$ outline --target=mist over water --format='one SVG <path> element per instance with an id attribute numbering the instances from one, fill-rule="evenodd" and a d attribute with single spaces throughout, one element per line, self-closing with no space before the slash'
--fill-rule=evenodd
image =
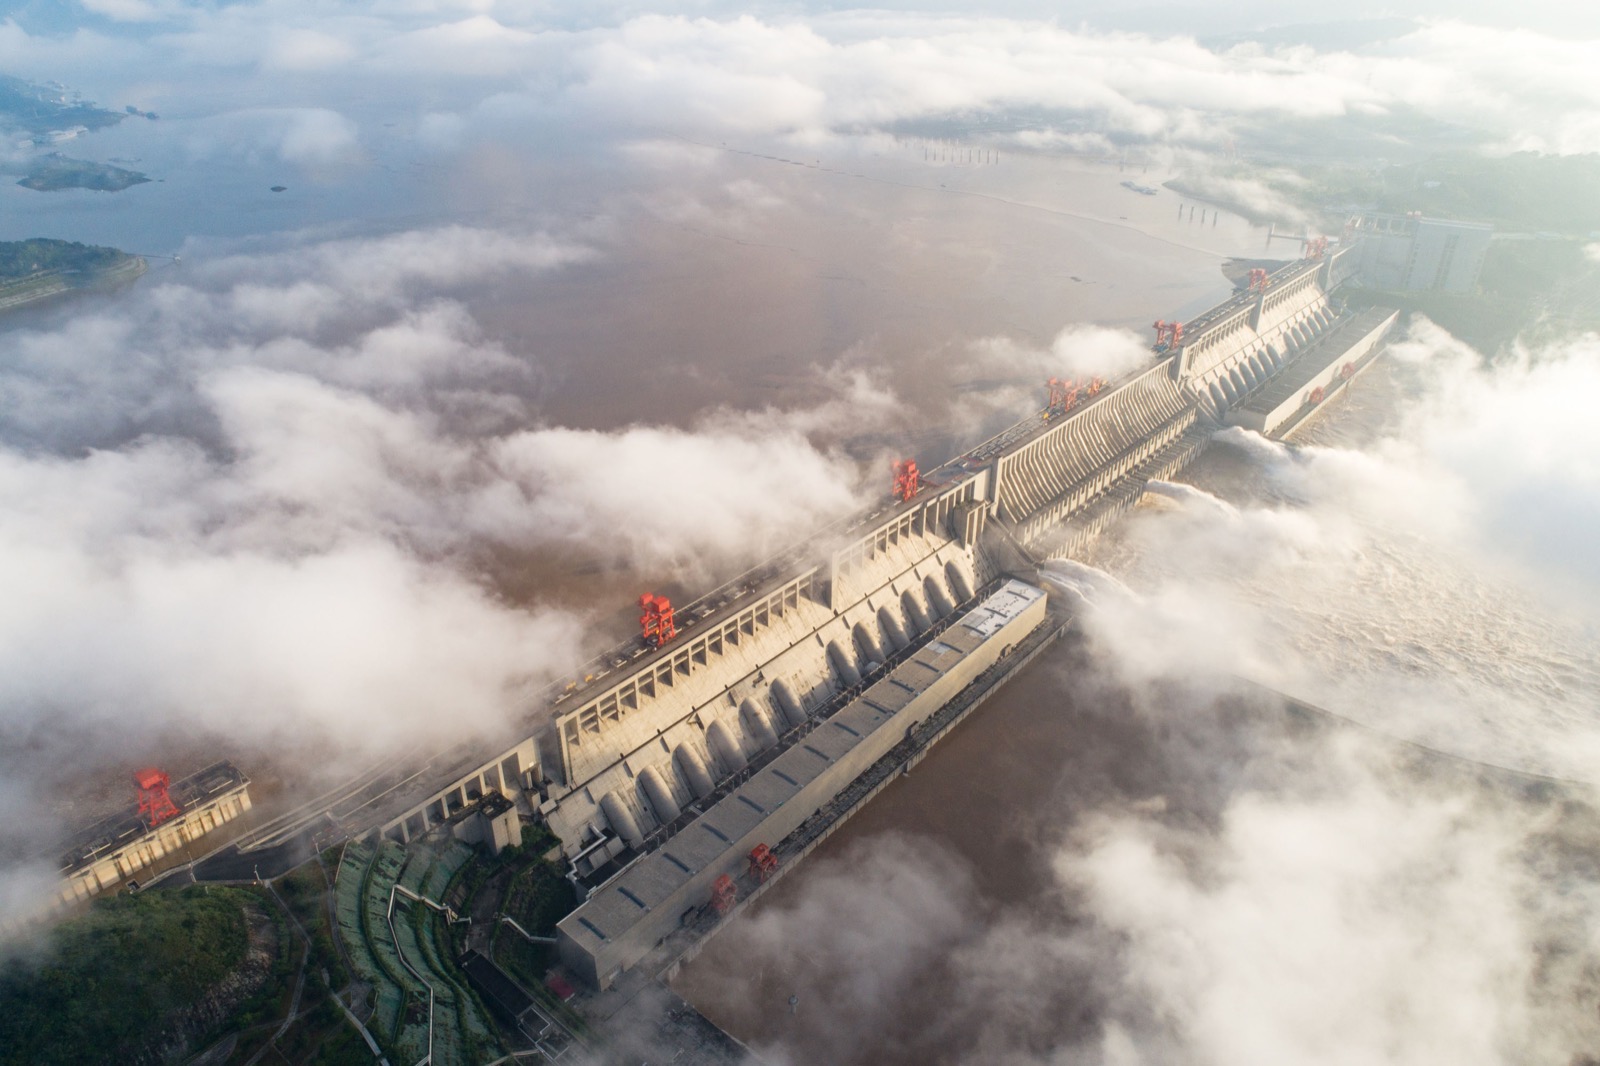
<path id="1" fill-rule="evenodd" d="M 1047 375 L 1119 373 L 1141 357 L 1152 318 L 1187 318 L 1228 294 L 1223 259 L 1298 254 L 1241 217 L 1154 187 L 1176 173 L 1295 227 L 1312 224 L 1281 190 L 1229 172 L 1233 156 L 1319 154 L 1329 133 L 1404 158 L 1411 129 L 1442 131 L 1452 147 L 1583 153 L 1599 147 L 1594 51 L 1570 9 L 1439 15 L 1203 41 L 1256 24 L 1245 10 L 1129 13 L 1074 30 L 1026 4 L 982 15 L 697 9 L 556 11 L 488 4 L 341 5 L 92 0 L 77 7 L 31 3 L 0 24 L 5 70 L 162 113 L 68 142 L 70 153 L 147 171 L 154 180 L 113 195 L 0 187 L 0 238 L 60 237 L 162 256 L 133 288 L 23 313 L 0 322 L 0 802 L 0 908 L 25 907 L 51 884 L 47 854 L 62 829 L 126 802 L 126 770 L 154 761 L 179 774 L 227 754 L 254 775 L 263 810 L 371 762 L 524 729 L 538 688 L 631 631 L 640 590 L 687 595 L 885 494 L 889 459 L 914 454 L 925 468 L 1038 406 Z M 1598 782 L 1596 368 L 1592 336 L 1488 362 L 1420 322 L 1298 449 L 1227 431 L 1181 484 L 1161 485 L 1089 558 L 1042 573 L 1083 600 L 1082 633 L 1022 676 L 844 829 L 682 975 L 682 992 L 776 1063 L 1588 1064 L 1600 1042 L 1595 822 L 1589 790 L 1494 768 Z M 1286 715 L 1239 678 L 1290 692 L 1356 723 Z M 1325 15 L 1325 6 L 1275 5 L 1260 20 Z"/>
<path id="2" fill-rule="evenodd" d="M 891 458 L 912 453 L 930 464 L 1037 406 L 1037 381 L 1062 369 L 1112 372 L 1143 356 L 1137 326 L 1176 300 L 1203 306 L 1229 289 L 1216 264 L 1265 236 L 1241 219 L 1190 228 L 1120 186 L 1119 168 L 1023 158 L 983 169 L 933 169 L 889 139 L 814 150 L 811 167 L 673 141 L 597 149 L 535 193 L 473 159 L 453 165 L 482 196 L 438 198 L 426 227 L 381 192 L 328 228 L 290 212 L 284 226 L 236 214 L 226 181 L 212 198 L 180 196 L 107 217 L 45 200 L 55 215 L 8 221 L 93 241 L 120 241 L 116 225 L 163 226 L 182 263 L 160 261 L 131 289 L 13 316 L 0 360 L 0 527 L 16 597 L 0 619 L 8 639 L 0 772 L 37 815 L 6 830 L 0 854 L 38 854 L 68 827 L 124 805 L 132 765 L 158 761 L 176 775 L 229 755 L 256 777 L 263 810 L 326 784 L 379 756 L 522 727 L 539 687 L 634 630 L 632 605 L 644 588 L 687 598 L 877 496 Z M 66 792 L 47 784 L 70 761 L 89 784 Z M 521 221 L 496 228 L 473 224 L 484 210 Z M 1097 311 L 1104 327 L 1063 330 Z"/>
<path id="3" fill-rule="evenodd" d="M 1481 400 L 1518 408 L 1568 372 L 1590 375 L 1587 340 L 1483 366 L 1425 321 L 1300 444 L 1288 448 L 1236 430 L 1223 431 L 1183 484 L 1161 484 L 1081 562 L 1046 563 L 1040 575 L 1076 606 L 1084 634 L 1029 670 L 825 847 L 813 861 L 688 968 L 679 990 L 777 1061 L 1007 1063 L 1580 1062 L 1599 1036 L 1594 861 L 1600 708 L 1593 603 L 1581 594 L 1587 559 L 1524 554 L 1496 540 L 1497 479 L 1455 469 L 1461 427 L 1482 424 Z M 1567 471 L 1542 469 L 1555 442 L 1566 442 L 1558 398 L 1548 397 L 1546 426 L 1499 440 L 1499 463 L 1561 493 L 1560 509 L 1593 503 L 1577 452 Z M 1274 688 L 1332 711 L 1336 718 L 1291 716 L 1267 693 Z M 794 993 L 811 1013 L 786 1016 L 780 1005 Z"/>

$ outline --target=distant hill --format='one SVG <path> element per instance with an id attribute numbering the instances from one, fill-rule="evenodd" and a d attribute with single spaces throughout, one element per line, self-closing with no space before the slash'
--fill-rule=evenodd
<path id="1" fill-rule="evenodd" d="M 90 131 L 114 125 L 126 118 L 125 114 L 107 110 L 76 99 L 63 87 L 38 85 L 8 76 L 0 76 L 0 126 L 15 126 L 32 135 L 35 139 L 81 126 Z"/>
<path id="2" fill-rule="evenodd" d="M 48 192 L 74 188 L 105 192 L 116 192 L 151 180 L 142 173 L 105 163 L 70 158 L 57 153 L 48 153 L 35 160 L 27 173 L 17 184 L 38 191 Z"/>
<path id="3" fill-rule="evenodd" d="M 0 314 L 68 292 L 134 280 L 146 270 L 145 260 L 113 248 L 86 245 L 74 242 L 38 238 L 15 242 L 0 242 Z"/>

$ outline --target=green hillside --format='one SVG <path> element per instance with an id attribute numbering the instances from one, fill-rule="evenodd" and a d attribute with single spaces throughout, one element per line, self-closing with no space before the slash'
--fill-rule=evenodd
<path id="1" fill-rule="evenodd" d="M 100 900 L 86 915 L 55 927 L 42 953 L 9 958 L 0 968 L 0 1063 L 33 1066 L 148 1061 L 148 1049 L 170 1035 L 175 1027 L 194 1028 L 191 1016 L 207 1014 L 205 1000 L 219 998 L 218 987 L 228 978 L 233 1008 L 250 992 L 247 959 L 251 940 L 246 908 L 257 905 L 249 891 L 222 887 L 192 887 L 177 892 L 155 891 Z"/>

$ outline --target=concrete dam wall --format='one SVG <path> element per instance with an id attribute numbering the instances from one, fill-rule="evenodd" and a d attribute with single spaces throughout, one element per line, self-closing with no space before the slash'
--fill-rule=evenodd
<path id="1" fill-rule="evenodd" d="M 865 516 L 826 550 L 800 556 L 731 592 L 727 603 L 660 650 L 639 649 L 609 676 L 561 699 L 552 729 L 541 742 L 546 790 L 539 809 L 561 840 L 578 876 L 588 876 L 628 853 L 647 852 L 728 783 L 746 776 L 787 748 L 788 737 L 841 707 L 893 667 L 931 626 L 971 607 L 979 593 L 1006 572 L 1026 571 L 1035 562 L 1068 554 L 1138 499 L 1149 479 L 1171 477 L 1199 453 L 1215 427 L 1256 418 L 1251 411 L 1266 399 L 1304 414 L 1306 389 L 1280 398 L 1273 382 L 1328 373 L 1348 364 L 1346 343 L 1372 350 L 1393 320 L 1393 314 L 1360 320 L 1331 304 L 1323 287 L 1335 266 L 1335 257 L 1293 263 L 1194 320 L 1180 346 L 1155 354 L 1150 365 L 1062 413 L 1028 418 L 928 475 L 918 495 Z"/>
<path id="2" fill-rule="evenodd" d="M 886 499 L 876 509 L 800 543 L 678 612 L 678 635 L 656 647 L 640 638 L 610 653 L 528 712 L 527 730 L 496 753 L 461 750 L 433 756 L 426 765 L 382 767 L 344 792 L 262 826 L 239 850 L 275 846 L 334 820 L 343 832 L 406 839 L 439 826 L 486 791 L 521 797 L 556 833 L 571 875 L 603 908 L 584 907 L 563 926 L 563 950 L 575 970 L 603 984 L 666 925 L 707 904 L 706 881 L 742 861 L 738 848 L 752 839 L 776 847 L 798 812 L 817 809 L 899 736 L 903 739 L 959 678 L 992 670 L 1029 630 L 1044 630 L 1045 593 L 1028 583 L 1038 562 L 1070 555 L 1140 498 L 1150 480 L 1171 478 L 1200 453 L 1217 427 L 1237 423 L 1277 436 L 1295 431 L 1376 358 L 1395 312 L 1347 313 L 1327 295 L 1354 263 L 1347 247 L 1320 259 L 1291 263 L 1201 315 L 1153 351 L 1148 366 L 1030 416 L 925 475 L 909 499 Z M 997 642 L 984 628 L 1009 587 L 1011 604 L 1030 605 Z M 676 842 L 691 831 L 721 840 L 722 848 L 701 840 L 691 860 Z M 815 738 L 857 739 L 836 752 Z M 771 799 L 787 789 L 791 797 L 771 807 L 750 788 Z M 896 715 L 913 703 L 919 710 L 904 722 Z"/>

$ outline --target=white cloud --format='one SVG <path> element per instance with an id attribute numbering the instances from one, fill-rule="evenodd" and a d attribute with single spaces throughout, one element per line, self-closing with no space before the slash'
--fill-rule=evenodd
<path id="1" fill-rule="evenodd" d="M 313 167 L 331 165 L 351 159 L 358 150 L 358 130 L 353 122 L 336 112 L 326 109 L 305 109 L 288 116 L 279 149 L 284 159 L 290 162 Z"/>
<path id="2" fill-rule="evenodd" d="M 1309 445 L 1290 450 L 1235 429 L 1219 435 L 1217 447 L 1242 446 L 1263 479 L 1237 508 L 1196 490 L 1159 491 L 1118 541 L 1105 544 L 1100 562 L 1123 578 L 1133 591 L 1112 595 L 1081 573 L 1055 569 L 1053 576 L 1099 602 L 1088 629 L 1124 681 L 1147 684 L 1169 673 L 1194 679 L 1240 673 L 1396 734 L 1487 761 L 1600 782 L 1600 735 L 1585 708 L 1600 696 L 1600 670 L 1591 654 L 1594 592 L 1600 585 L 1600 555 L 1583 533 L 1600 523 L 1600 483 L 1590 459 L 1597 447 L 1581 399 L 1597 386 L 1592 337 L 1515 354 L 1494 365 L 1423 321 L 1391 348 L 1401 375 L 1413 377 L 1420 397 L 1403 405 L 1396 430 L 1360 450 Z"/>
<path id="3" fill-rule="evenodd" d="M 1317 759 L 1294 758 L 1303 778 L 1278 780 L 1234 793 L 1214 829 L 1129 810 L 1108 810 L 1088 818 L 1056 860 L 1057 875 L 1105 936 L 1102 980 L 1111 982 L 1100 1052 L 1106 1062 L 1181 1061 L 1198 1064 L 1345 1063 L 1419 1064 L 1438 1062 L 1565 1061 L 1583 1047 L 1590 1025 L 1564 1001 L 1591 983 L 1573 966 L 1542 961 L 1544 936 L 1573 934 L 1595 910 L 1592 891 L 1551 910 L 1539 903 L 1538 873 L 1525 856 L 1538 814 L 1462 789 L 1423 785 L 1386 771 L 1383 751 L 1346 735 L 1329 743 L 1306 740 Z"/>
<path id="4" fill-rule="evenodd" d="M 0 752 L 0 786 L 43 795 L 42 779 L 69 757 L 94 760 L 177 734 L 251 761 L 257 752 L 317 752 L 318 774 L 382 753 L 492 734 L 531 710 L 533 689 L 573 666 L 598 642 L 580 615 L 550 604 L 508 605 L 484 571 L 486 557 L 535 560 L 552 551 L 652 578 L 704 583 L 855 509 L 884 483 L 880 473 L 811 440 L 886 422 L 900 405 L 867 374 L 835 370 L 817 377 L 818 404 L 786 411 L 714 411 L 685 427 L 634 425 L 604 433 L 539 422 L 529 401 L 537 359 L 488 340 L 457 294 L 476 284 L 532 279 L 594 255 L 588 247 L 544 234 L 448 228 L 214 259 L 187 255 L 183 269 L 86 313 L 14 331 L 12 357 L 0 372 L 0 583 L 15 591 L 0 608 Z M 762 208 L 760 188 L 735 188 L 728 195 Z"/>
<path id="5" fill-rule="evenodd" d="M 143 22 L 156 20 L 163 17 L 163 11 L 147 0 L 80 0 L 83 7 L 89 11 L 117 21 L 128 22 Z"/>
<path id="6" fill-rule="evenodd" d="M 838 856 L 811 858 L 805 871 L 805 891 L 772 906 L 756 908 L 726 930 L 715 950 L 730 951 L 742 961 L 738 967 L 718 970 L 697 964 L 692 995 L 696 1003 L 714 1002 L 747 1022 L 751 1015 L 767 1015 L 755 1024 L 767 1029 L 773 1014 L 791 994 L 805 1019 L 827 1018 L 825 1025 L 805 1024 L 810 1041 L 802 1053 L 781 1046 L 757 1048 L 766 1062 L 862 1062 L 893 1022 L 883 1014 L 972 932 L 975 894 L 970 872 L 944 849 L 928 839 L 883 834 L 854 844 Z"/>
<path id="7" fill-rule="evenodd" d="M 459 18 L 460 8 L 376 7 L 331 15 L 290 5 L 233 5 L 225 9 L 161 9 L 139 0 L 98 0 L 131 17 L 164 17 L 187 26 L 143 48 L 180 49 L 183 60 L 205 69 L 240 65 L 277 80 L 284 71 L 338 71 L 347 84 L 412 97 L 397 78 L 430 80 L 427 110 L 438 111 L 438 80 L 485 87 L 456 96 L 467 110 L 496 94 L 521 91 L 539 110 L 574 111 L 630 128 L 819 135 L 824 131 L 943 115 L 1026 107 L 1079 116 L 1084 127 L 1064 133 L 1025 129 L 1023 139 L 1069 138 L 1073 145 L 1104 144 L 1105 135 L 1214 146 L 1241 117 L 1325 118 L 1413 109 L 1438 119 L 1486 130 L 1502 147 L 1572 153 L 1595 150 L 1600 141 L 1600 91 L 1585 41 L 1440 20 L 1356 51 L 1271 50 L 1249 43 L 1217 53 L 1186 37 L 1100 32 L 1020 19 L 844 13 L 764 19 L 747 15 L 723 19 L 647 13 L 575 31 L 555 28 L 543 14 L 500 7 Z M 27 41 L 30 50 L 103 51 L 91 37 Z M 324 156 L 330 129 L 300 134 Z"/>
<path id="8" fill-rule="evenodd" d="M 1600 452 L 1600 432 L 1584 400 L 1600 387 L 1600 337 L 1590 334 L 1534 351 L 1520 345 L 1493 364 L 1424 319 L 1392 350 L 1394 358 L 1416 364 L 1427 385 L 1422 401 L 1412 407 L 1384 456 L 1396 467 L 1412 461 L 1421 476 L 1459 487 L 1476 542 L 1486 556 L 1511 557 L 1560 586 L 1575 580 L 1588 590 L 1600 589 L 1600 546 L 1584 532 L 1600 527 L 1600 470 L 1591 459 Z"/>
<path id="9" fill-rule="evenodd" d="M 1039 407 L 1043 402 L 1042 385 L 1048 377 L 1057 376 L 1081 381 L 1086 384 L 1096 377 L 1112 382 L 1153 363 L 1155 358 L 1146 340 L 1130 330 L 1086 324 L 1064 326 L 1045 350 L 1002 336 L 982 338 L 971 344 L 973 369 L 1038 383 Z"/>
<path id="10" fill-rule="evenodd" d="M 323 70 L 347 63 L 356 56 L 356 49 L 346 41 L 332 35 L 312 29 L 289 29 L 274 35 L 263 57 L 263 67 L 289 72 Z"/>
<path id="11" fill-rule="evenodd" d="M 99 0 L 131 14 L 161 15 L 172 32 L 126 43 L 83 31 L 69 36 L 30 35 L 12 22 L 0 27 L 0 57 L 13 56 L 12 68 L 108 88 L 143 80 L 158 68 L 192 100 L 206 100 L 213 80 L 226 75 L 229 100 L 254 100 L 254 109 L 306 108 L 284 148 L 287 157 L 324 165 L 355 150 L 355 131 L 333 118 L 354 100 L 390 99 L 411 113 L 431 115 L 425 125 L 434 149 L 554 125 L 595 135 L 650 139 L 676 134 L 790 136 L 812 144 L 839 130 L 864 130 L 913 119 L 1003 112 L 1039 114 L 1037 124 L 995 135 L 1004 142 L 1098 150 L 1129 141 L 1214 148 L 1241 124 L 1411 113 L 1481 131 L 1498 148 L 1575 153 L 1600 150 L 1600 90 L 1586 40 L 1440 19 L 1350 51 L 1242 44 L 1217 52 L 1186 36 L 1099 31 L 1024 18 L 850 12 L 718 17 L 628 11 L 566 20 L 543 8 L 444 4 L 360 5 L 335 12 L 292 3 L 160 8 L 140 0 Z M 319 76 L 313 87 L 284 86 L 284 73 Z"/>

